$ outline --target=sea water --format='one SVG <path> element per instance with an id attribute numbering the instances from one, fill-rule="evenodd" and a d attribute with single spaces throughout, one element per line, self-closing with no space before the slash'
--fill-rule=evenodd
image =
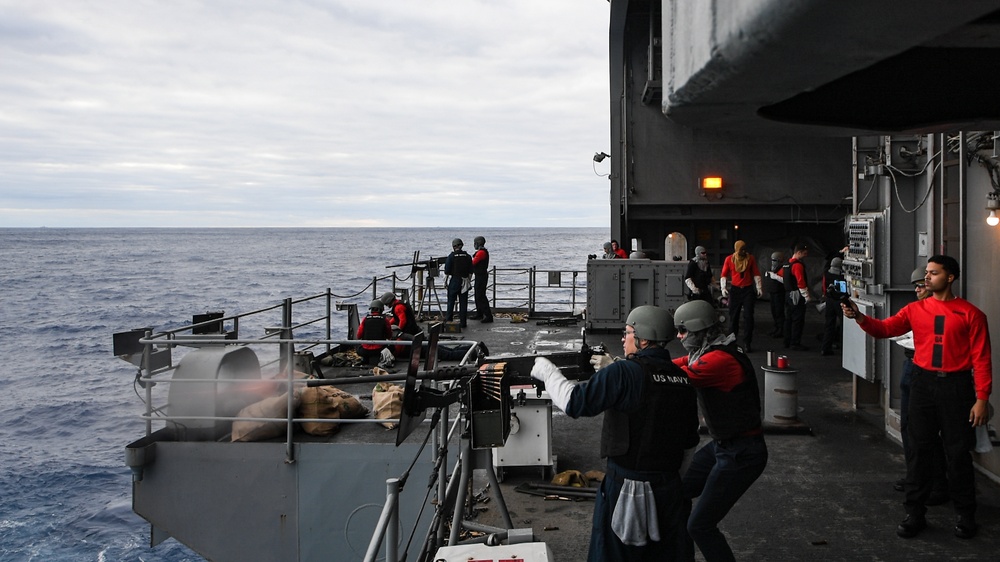
<path id="1" fill-rule="evenodd" d="M 171 328 L 188 324 L 193 314 L 223 309 L 228 315 L 253 311 L 283 300 L 325 292 L 355 295 L 374 279 L 394 272 L 384 266 L 409 263 L 417 250 L 421 259 L 448 255 L 452 238 L 461 237 L 470 252 L 475 235 L 485 236 L 493 267 L 585 271 L 588 254 L 598 254 L 608 235 L 605 228 L 428 228 L 424 229 L 0 229 L 0 507 L 0 561 L 196 561 L 202 558 L 173 539 L 150 549 L 148 524 L 131 511 L 131 472 L 124 464 L 124 446 L 144 434 L 143 407 L 132 386 L 136 368 L 112 355 L 112 333 L 140 327 Z M 353 296 L 364 310 L 371 293 Z"/>

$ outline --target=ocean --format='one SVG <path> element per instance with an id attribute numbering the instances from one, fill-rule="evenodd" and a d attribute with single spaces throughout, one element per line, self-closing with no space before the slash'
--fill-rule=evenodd
<path id="1" fill-rule="evenodd" d="M 220 309 L 231 315 L 258 309 L 286 298 L 319 294 L 330 288 L 337 294 L 355 294 L 376 278 L 393 272 L 384 266 L 411 262 L 415 250 L 425 259 L 448 255 L 452 238 L 461 237 L 471 252 L 473 236 L 485 236 L 493 265 L 500 268 L 537 267 L 548 270 L 585 271 L 587 255 L 599 253 L 609 233 L 606 228 L 251 229 L 38 229 L 0 229 L 0 359 L 0 552 L 0 561 L 197 561 L 203 559 L 173 539 L 150 549 L 148 524 L 131 511 L 131 472 L 124 464 L 124 446 L 144 434 L 143 405 L 132 389 L 136 368 L 112 355 L 112 333 L 147 326 L 162 330 L 187 324 L 193 314 Z M 372 297 L 365 292 L 347 301 L 366 305 Z"/>

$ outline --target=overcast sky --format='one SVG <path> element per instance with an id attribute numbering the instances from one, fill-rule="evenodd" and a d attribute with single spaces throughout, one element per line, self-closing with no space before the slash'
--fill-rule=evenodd
<path id="1" fill-rule="evenodd" d="M 0 0 L 0 227 L 175 226 L 608 226 L 608 180 L 595 174 L 594 152 L 609 151 L 608 48 L 609 3 L 605 0 L 94 0 Z M 607 159 L 595 171 L 610 172 Z"/>

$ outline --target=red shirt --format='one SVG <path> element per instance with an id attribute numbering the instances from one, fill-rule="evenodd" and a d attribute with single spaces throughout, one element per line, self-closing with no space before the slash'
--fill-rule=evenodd
<path id="1" fill-rule="evenodd" d="M 992 381 L 991 343 L 985 314 L 969 302 L 958 297 L 945 302 L 932 297 L 909 303 L 890 318 L 883 320 L 867 317 L 859 326 L 867 333 L 877 338 L 894 337 L 913 330 L 915 351 L 913 359 L 914 364 L 925 370 L 950 372 L 972 370 L 974 376 L 977 399 L 987 400 L 991 394 Z"/>
<path id="2" fill-rule="evenodd" d="M 629 257 L 625 250 L 621 248 L 616 249 L 618 250 L 614 250 L 618 257 L 622 259 L 628 259 Z"/>
<path id="3" fill-rule="evenodd" d="M 789 268 L 795 279 L 797 288 L 802 289 L 807 289 L 807 284 L 805 265 L 799 260 L 793 257 L 789 262 Z"/>
<path id="4" fill-rule="evenodd" d="M 408 326 L 411 321 L 412 321 L 406 313 L 406 307 L 403 302 L 397 299 L 390 305 L 390 309 L 393 315 L 389 319 L 390 325 L 396 326 L 401 330 Z"/>
<path id="5" fill-rule="evenodd" d="M 761 277 L 754 255 L 747 255 L 748 262 L 747 266 L 742 273 L 736 271 L 735 266 L 733 262 L 732 255 L 729 255 L 725 258 L 720 277 L 729 279 L 734 287 L 739 287 L 743 288 L 752 286 L 754 283 L 754 277 Z"/>
<path id="6" fill-rule="evenodd" d="M 684 370 L 693 386 L 697 388 L 717 388 L 726 392 L 730 391 L 744 380 L 744 371 L 742 365 L 729 353 L 717 350 L 712 350 L 699 357 L 693 365 L 688 365 L 688 355 L 676 358 L 672 361 Z"/>

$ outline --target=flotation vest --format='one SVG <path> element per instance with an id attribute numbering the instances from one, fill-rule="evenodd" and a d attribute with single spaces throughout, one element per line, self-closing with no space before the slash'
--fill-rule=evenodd
<path id="1" fill-rule="evenodd" d="M 754 367 L 747 356 L 739 350 L 734 342 L 724 346 L 710 346 L 706 354 L 712 351 L 720 351 L 728 354 L 738 361 L 743 370 L 743 381 L 728 391 L 715 388 L 698 388 L 698 398 L 710 435 L 717 440 L 730 439 L 761 428 L 761 408 L 759 390 Z"/>
<path id="2" fill-rule="evenodd" d="M 613 409 L 605 410 L 602 432 L 601 454 L 626 469 L 645 471 L 665 471 L 678 470 L 682 461 L 684 450 L 696 446 L 699 440 L 697 429 L 697 403 L 695 391 L 684 371 L 669 361 L 645 356 L 635 356 L 628 359 L 638 364 L 645 376 L 640 406 L 631 412 L 624 412 Z"/>
<path id="3" fill-rule="evenodd" d="M 391 333 L 386 333 L 386 320 L 384 315 L 371 313 L 362 320 L 361 335 L 359 339 L 366 340 L 387 340 L 391 339 Z M 380 349 L 385 346 L 375 344 L 361 344 L 364 349 Z"/>

